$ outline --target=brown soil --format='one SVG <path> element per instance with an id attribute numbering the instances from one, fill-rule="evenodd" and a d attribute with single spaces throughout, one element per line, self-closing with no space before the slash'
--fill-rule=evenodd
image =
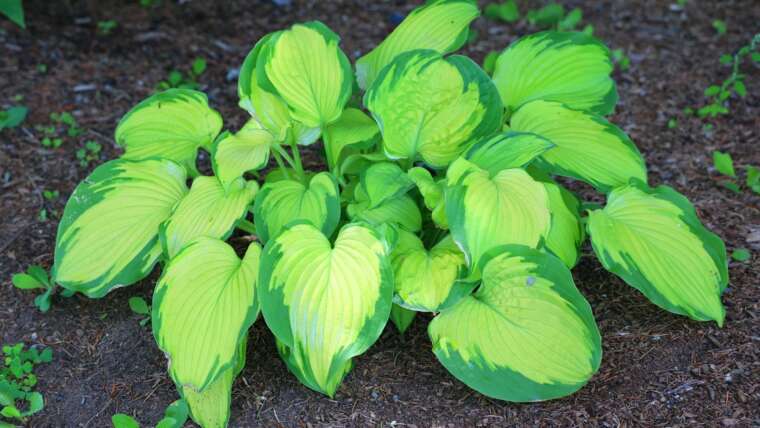
<path id="1" fill-rule="evenodd" d="M 748 42 L 760 23 L 760 3 L 754 1 L 688 2 L 684 12 L 672 9 L 670 1 L 616 1 L 563 3 L 580 7 L 600 38 L 614 48 L 623 48 L 632 59 L 629 72 L 616 71 L 621 101 L 613 120 L 630 134 L 648 161 L 651 184 L 668 183 L 691 198 L 706 226 L 725 238 L 728 248 L 747 247 L 755 253 L 749 262 L 730 262 L 731 282 L 723 300 L 728 311 L 724 329 L 663 312 L 601 267 L 588 250 L 574 273 L 578 286 L 591 302 L 603 336 L 604 357 L 600 372 L 580 392 L 564 399 L 534 404 L 511 404 L 485 398 L 454 379 L 434 358 L 426 332 L 428 317 L 420 316 L 403 339 L 389 326 L 374 347 L 360 358 L 333 400 L 302 387 L 277 356 L 272 336 L 260 319 L 251 331 L 247 366 L 233 392 L 232 426 L 488 426 L 492 425 L 713 426 L 760 426 L 760 196 L 745 190 L 738 195 L 718 185 L 711 161 L 712 150 L 730 151 L 739 166 L 760 165 L 760 67 L 746 65 L 748 97 L 731 101 L 732 114 L 714 121 L 714 130 L 705 133 L 700 120 L 680 115 L 682 108 L 704 103 L 702 91 L 729 73 L 717 60 Z M 33 307 L 33 294 L 13 289 L 9 277 L 32 263 L 51 265 L 57 219 L 73 187 L 97 164 L 119 155 L 111 137 L 116 123 L 130 107 L 148 95 L 173 67 L 187 70 L 195 56 L 207 57 L 209 68 L 199 81 L 233 130 L 247 117 L 237 106 L 236 82 L 226 78 L 262 34 L 298 21 L 321 19 L 343 37 L 343 48 L 352 59 L 371 48 L 390 30 L 392 13 L 406 13 L 412 6 L 397 2 L 304 1 L 283 9 L 265 1 L 171 2 L 146 10 L 136 2 L 26 2 L 28 30 L 22 32 L 3 19 L 0 23 L 0 105 L 9 106 L 14 95 L 21 94 L 31 113 L 22 127 L 0 133 L 0 343 L 46 344 L 55 350 L 54 362 L 37 369 L 47 408 L 29 421 L 29 426 L 109 426 L 111 414 L 125 411 L 146 424 L 155 424 L 176 394 L 148 327 L 142 328 L 126 303 L 133 294 L 149 298 L 156 276 L 99 300 L 56 298 L 50 313 L 42 314 Z M 47 124 L 49 112 L 71 111 L 88 133 L 54 150 L 42 148 L 34 124 Z M 479 40 L 463 50 L 476 60 L 533 30 L 525 24 L 507 25 L 478 19 Z M 103 155 L 88 167 L 81 167 L 74 154 L 87 138 L 103 144 Z M 96 36 L 95 22 L 115 18 L 120 26 L 109 36 Z M 718 38 L 710 22 L 720 18 L 728 24 L 728 34 Z M 59 189 L 62 197 L 50 203 L 41 196 L 42 189 Z M 36 216 L 45 206 L 52 219 L 42 222 Z M 680 119 L 676 130 L 665 126 L 671 116 Z M 47 74 L 38 73 L 36 64 L 47 64 Z M 314 153 L 309 158 L 313 167 L 320 162 Z"/>

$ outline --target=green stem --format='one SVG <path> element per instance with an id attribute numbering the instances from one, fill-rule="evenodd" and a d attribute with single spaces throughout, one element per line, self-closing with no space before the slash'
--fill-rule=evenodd
<path id="1" fill-rule="evenodd" d="M 253 235 L 257 234 L 256 233 L 256 228 L 254 223 L 249 221 L 245 219 L 241 219 L 237 221 L 236 226 L 239 229 L 243 230 L 243 231 Z"/>
<path id="2" fill-rule="evenodd" d="M 286 166 L 284 165 L 283 160 L 279 153 L 277 149 L 275 149 L 272 153 L 279 167 L 283 173 L 286 179 L 290 180 L 290 175 Z"/>
<path id="3" fill-rule="evenodd" d="M 294 167 L 302 180 L 305 182 L 305 173 L 302 164 L 300 153 L 297 143 L 294 138 L 291 142 L 291 147 L 295 163 Z"/>

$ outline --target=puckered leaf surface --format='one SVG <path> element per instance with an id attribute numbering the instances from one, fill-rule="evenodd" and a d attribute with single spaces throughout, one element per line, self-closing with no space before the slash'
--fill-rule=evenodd
<path id="1" fill-rule="evenodd" d="M 486 74 L 471 60 L 462 56 L 443 57 L 433 50 L 416 50 L 399 55 L 381 73 L 365 95 L 364 102 L 377 121 L 383 137 L 383 145 L 386 155 L 395 159 L 421 159 L 435 167 L 443 167 L 447 165 L 464 151 L 470 141 L 491 134 L 500 128 L 503 108 L 496 89 Z"/>
<path id="2" fill-rule="evenodd" d="M 479 13 L 477 6 L 473 0 L 439 0 L 429 2 L 424 6 L 413 10 L 402 22 L 383 42 L 370 52 L 356 61 L 356 71 L 358 84 L 363 89 L 370 87 L 382 69 L 398 55 L 411 50 L 420 49 L 429 49 L 445 54 L 459 49 L 467 40 L 468 28 L 471 21 L 478 17 Z"/>
<path id="3" fill-rule="evenodd" d="M 600 336 L 590 306 L 576 288 L 569 270 L 555 256 L 520 245 L 507 245 L 488 255 L 484 262 L 481 285 L 473 295 L 466 297 L 434 318 L 428 329 L 433 345 L 433 350 L 441 363 L 457 378 L 472 388 L 488 396 L 504 400 L 520 402 L 548 400 L 571 394 L 583 386 L 599 367 L 602 354 Z"/>
<path id="4" fill-rule="evenodd" d="M 590 211 L 588 227 L 595 253 L 606 269 L 614 273 L 646 295 L 655 304 L 671 312 L 688 316 L 699 321 L 715 320 L 721 326 L 726 312 L 719 297 L 728 283 L 726 250 L 723 241 L 701 224 L 693 207 L 686 198 L 671 188 L 662 186 L 652 189 L 634 180 L 630 185 L 616 189 L 609 195 L 607 204 L 604 209 Z"/>
<path id="5" fill-rule="evenodd" d="M 108 162 L 95 169 L 84 181 L 79 184 L 68 201 L 59 225 L 56 239 L 55 260 L 52 275 L 55 281 L 67 289 L 80 292 L 90 297 L 102 297 L 112 289 L 132 284 L 148 275 L 161 253 L 161 246 L 159 242 L 159 225 L 169 218 L 174 208 L 187 192 L 185 170 L 179 165 L 171 161 L 154 159 L 141 161 L 132 161 L 120 159 Z"/>
<path id="6" fill-rule="evenodd" d="M 493 78 L 506 108 L 510 111 L 515 111 L 528 102 L 536 100 L 556 101 L 574 109 L 582 110 L 601 115 L 611 114 L 618 98 L 614 80 L 610 77 L 613 67 L 608 48 L 593 37 L 583 33 L 563 32 L 542 32 L 523 37 L 506 49 L 498 58 L 496 62 Z"/>
<path id="7" fill-rule="evenodd" d="M 534 133 L 552 142 L 555 146 L 541 156 L 542 166 L 551 173 L 580 179 L 596 187 L 599 191 L 606 192 L 616 187 L 626 184 L 632 177 L 646 182 L 647 176 L 645 164 L 637 148 L 624 132 L 603 118 L 579 111 L 570 109 L 556 102 L 534 101 L 523 106 L 513 115 L 510 124 L 512 129 L 516 131 Z"/>
<path id="8" fill-rule="evenodd" d="M 305 223 L 288 226 L 278 237 L 267 244 L 262 259 L 262 268 L 259 281 L 259 294 L 265 321 L 280 343 L 278 347 L 290 370 L 308 387 L 332 396 L 343 378 L 351 368 L 353 357 L 362 353 L 379 337 L 389 317 L 393 291 L 393 276 L 390 264 L 388 244 L 380 233 L 363 224 L 349 224 L 342 228 L 333 244 L 314 226 Z"/>
<path id="9" fill-rule="evenodd" d="M 215 138 L 219 133 L 223 124 L 220 114 L 209 107 L 206 95 L 198 91 L 186 89 L 170 89 L 145 99 L 129 111 L 120 121 L 115 132 L 115 141 L 125 148 L 124 159 L 139 160 L 156 157 L 172 160 L 186 167 L 191 173 L 196 171 L 195 160 L 198 148 L 203 147 L 209 149 Z"/>

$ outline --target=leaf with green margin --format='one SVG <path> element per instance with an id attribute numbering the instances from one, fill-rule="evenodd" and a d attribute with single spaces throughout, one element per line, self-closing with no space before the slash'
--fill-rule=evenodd
<path id="1" fill-rule="evenodd" d="M 580 389 L 598 369 L 602 355 L 601 340 L 590 306 L 575 286 L 571 273 L 561 261 L 552 255 L 521 245 L 508 245 L 494 250 L 483 258 L 482 282 L 477 291 L 450 308 L 443 310 L 429 325 L 428 331 L 433 344 L 433 350 L 440 362 L 456 377 L 470 387 L 487 396 L 503 400 L 522 402 L 546 400 L 568 395 Z"/>
<path id="2" fill-rule="evenodd" d="M 237 179 L 227 192 L 217 178 L 212 176 L 199 176 L 194 179 L 190 191 L 180 202 L 171 216 L 160 228 L 160 236 L 164 252 L 168 259 L 172 258 L 187 244 L 198 237 L 204 236 L 226 240 L 234 229 L 236 222 L 246 214 L 248 205 L 252 202 L 259 189 L 258 184 L 254 181 L 246 181 L 241 178 Z"/>
<path id="3" fill-rule="evenodd" d="M 205 390 L 200 392 L 196 391 L 191 388 L 185 388 L 177 387 L 182 389 L 182 394 L 190 409 L 190 416 L 195 422 L 205 428 L 223 428 L 227 427 L 230 415 L 231 397 L 231 391 L 235 377 L 233 373 L 233 369 L 228 368 L 217 377 Z"/>
<path id="4" fill-rule="evenodd" d="M 448 183 L 445 196 L 446 214 L 453 239 L 465 253 L 472 276 L 480 272 L 480 259 L 489 250 L 507 244 L 519 244 L 536 247 L 545 239 L 549 232 L 551 221 L 549 197 L 543 185 L 535 180 L 524 170 L 515 168 L 500 171 L 494 176 L 463 158 L 459 158 L 449 168 L 447 172 Z"/>
<path id="5" fill-rule="evenodd" d="M 262 127 L 270 132 L 278 142 L 288 142 L 292 137 L 298 144 L 307 145 L 316 141 L 320 135 L 320 128 L 308 127 L 292 119 L 286 102 L 279 95 L 267 91 L 259 84 L 258 75 L 255 68 L 261 51 L 264 45 L 268 43 L 276 33 L 270 33 L 259 40 L 246 57 L 240 71 L 238 83 L 239 107 L 246 109 L 256 121 L 260 123 Z"/>
<path id="6" fill-rule="evenodd" d="M 394 324 L 399 332 L 399 333 L 403 335 L 413 321 L 416 315 L 416 312 L 402 307 L 393 303 L 390 314 L 390 319 Z"/>
<path id="7" fill-rule="evenodd" d="M 355 108 L 347 108 L 343 112 L 339 120 L 327 126 L 324 131 L 323 136 L 328 167 L 332 170 L 340 163 L 341 155 L 345 148 L 373 139 L 379 133 L 379 129 L 374 120 L 359 109 Z"/>
<path id="8" fill-rule="evenodd" d="M 258 290 L 263 315 L 270 329 L 281 343 L 280 350 L 290 369 L 307 386 L 332 397 L 342 379 L 352 366 L 352 358 L 365 352 L 379 337 L 389 317 L 393 292 L 393 276 L 387 243 L 382 235 L 368 226 L 360 224 L 348 224 L 341 229 L 333 245 L 319 229 L 308 223 L 296 223 L 289 226 L 275 239 L 267 243 L 262 256 Z"/>
<path id="9" fill-rule="evenodd" d="M 257 82 L 264 90 L 280 96 L 288 105 L 291 117 L 309 127 L 322 127 L 339 119 L 352 91 L 352 83 L 351 66 L 346 56 L 339 47 L 340 38 L 321 22 L 314 21 L 303 24 L 295 24 L 289 29 L 274 33 L 258 54 L 255 70 Z"/>
<path id="10" fill-rule="evenodd" d="M 387 224 L 397 225 L 411 232 L 416 232 L 420 230 L 422 226 L 422 219 L 420 211 L 414 199 L 407 195 L 402 195 L 388 200 L 371 209 L 368 202 L 364 201 L 352 203 L 347 206 L 346 211 L 350 219 L 355 220 L 360 220 L 376 226 Z"/>
<path id="11" fill-rule="evenodd" d="M 230 414 L 231 392 L 234 381 L 245 366 L 248 338 L 244 335 L 239 343 L 236 358 L 236 366 L 226 370 L 218 376 L 216 380 L 202 392 L 195 391 L 191 388 L 183 388 L 181 384 L 176 386 L 180 393 L 187 404 L 191 418 L 202 427 L 221 428 L 227 427 Z M 184 426 L 184 421 L 178 428 Z"/>
<path id="12" fill-rule="evenodd" d="M 51 275 L 57 283 L 70 290 L 80 292 L 92 298 L 102 297 L 112 289 L 132 284 L 147 276 L 160 256 L 159 225 L 169 218 L 174 208 L 187 192 L 185 169 L 170 160 L 156 159 L 140 161 L 117 159 L 101 165 L 79 184 L 69 199 L 58 227 L 53 269 Z"/>
<path id="13" fill-rule="evenodd" d="M 464 157 L 479 167 L 488 171 L 490 175 L 495 175 L 500 171 L 506 169 L 524 167 L 537 157 L 554 147 L 553 143 L 546 139 L 535 134 L 510 131 L 506 131 L 480 140 L 469 148 Z"/>
<path id="14" fill-rule="evenodd" d="M 577 32 L 541 32 L 525 36 L 510 45 L 497 59 L 493 76 L 493 80 L 508 111 L 514 112 L 530 101 L 538 100 L 555 101 L 565 104 L 570 108 L 586 111 L 601 115 L 606 115 L 612 113 L 618 98 L 615 82 L 610 76 L 614 68 L 610 58 L 610 53 L 607 47 L 592 36 Z"/>
<path id="15" fill-rule="evenodd" d="M 639 151 L 627 135 L 617 127 L 601 117 L 568 108 L 557 102 L 533 101 L 520 108 L 511 118 L 511 128 L 516 131 L 529 132 L 540 135 L 556 145 L 541 156 L 540 166 L 554 174 L 580 179 L 592 185 L 600 191 L 605 193 L 616 187 L 625 185 L 632 177 L 646 182 L 647 176 L 645 163 Z"/>
<path id="16" fill-rule="evenodd" d="M 627 186 L 612 190 L 604 209 L 590 211 L 587 226 L 595 253 L 604 267 L 644 294 L 650 301 L 668 311 L 702 321 L 715 320 L 721 327 L 726 313 L 719 297 L 728 283 L 727 260 L 725 246 L 722 240 L 703 226 L 700 222 L 693 207 L 685 197 L 668 186 L 660 186 L 653 189 L 640 182 L 634 180 Z"/>
<path id="17" fill-rule="evenodd" d="M 26 28 L 25 23 L 24 15 L 23 4 L 22 0 L 4 0 L 0 7 L 0 14 L 4 15 L 10 20 L 22 28 Z"/>
<path id="18" fill-rule="evenodd" d="M 411 310 L 426 312 L 436 312 L 455 303 L 463 297 L 470 294 L 476 284 L 469 284 L 458 281 L 467 270 L 464 255 L 454 242 L 450 235 L 446 236 L 429 250 L 425 248 L 423 242 L 414 234 L 400 229 L 398 242 L 391 255 L 391 260 L 394 270 L 395 295 L 394 303 Z"/>
<path id="19" fill-rule="evenodd" d="M 365 95 L 364 104 L 372 113 L 381 130 L 385 154 L 392 159 L 410 159 L 415 160 L 419 157 L 433 167 L 445 167 L 465 150 L 469 142 L 497 131 L 501 126 L 503 108 L 495 87 L 486 74 L 469 58 L 457 55 L 446 58 L 433 50 L 416 50 L 399 55 L 381 73 Z"/>
<path id="20" fill-rule="evenodd" d="M 430 49 L 445 55 L 460 48 L 466 42 L 469 31 L 469 24 L 480 15 L 477 5 L 471 0 L 440 0 L 427 2 L 425 6 L 414 9 L 383 42 L 370 52 L 356 61 L 356 73 L 358 84 L 363 90 L 371 86 L 383 68 L 394 60 L 399 54 L 418 49 Z"/>
<path id="21" fill-rule="evenodd" d="M 214 172 L 226 190 L 230 188 L 231 184 L 248 171 L 259 170 L 268 164 L 271 146 L 275 143 L 274 137 L 254 119 L 250 119 L 241 130 L 234 134 L 225 133 L 212 145 L 212 166 Z"/>
<path id="22" fill-rule="evenodd" d="M 133 107 L 120 121 L 115 132 L 115 141 L 125 148 L 124 159 L 139 160 L 156 157 L 165 158 L 180 163 L 193 173 L 197 171 L 195 161 L 198 147 L 209 148 L 221 130 L 223 123 L 219 113 L 208 106 L 207 96 L 202 92 L 186 89 L 170 89 L 151 96 Z"/>
<path id="23" fill-rule="evenodd" d="M 407 193 L 410 189 L 414 187 L 414 183 L 407 175 L 397 164 L 390 162 L 379 162 L 371 165 L 361 173 L 359 186 L 355 190 L 355 199 L 360 202 L 368 202 L 368 208 L 376 208 L 385 202 L 403 195 Z"/>
<path id="24" fill-rule="evenodd" d="M 215 382 L 225 371 L 236 368 L 238 345 L 258 315 L 258 304 L 256 298 L 256 283 L 259 267 L 260 247 L 255 243 L 250 244 L 242 261 L 236 254 L 233 248 L 220 239 L 200 237 L 190 243 L 169 262 L 154 292 L 152 309 L 153 333 L 159 346 L 169 360 L 169 372 L 176 383 L 187 389 L 202 392 Z"/>
<path id="25" fill-rule="evenodd" d="M 256 196 L 254 206 L 254 217 L 257 233 L 261 242 L 265 243 L 278 235 L 285 225 L 294 221 L 307 221 L 319 228 L 326 236 L 331 236 L 337 226 L 340 216 L 340 196 L 337 181 L 329 172 L 322 172 L 312 177 L 307 186 L 298 181 L 288 179 L 265 183 L 261 190 Z"/>

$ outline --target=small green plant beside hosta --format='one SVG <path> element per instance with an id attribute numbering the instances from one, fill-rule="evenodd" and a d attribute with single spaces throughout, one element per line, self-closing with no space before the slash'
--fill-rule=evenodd
<path id="1" fill-rule="evenodd" d="M 153 334 L 169 361 L 169 372 L 195 421 L 206 427 L 227 424 L 233 383 L 246 361 L 248 329 L 260 314 L 276 338 L 277 348 L 291 372 L 307 387 L 333 397 L 358 356 L 377 340 L 390 318 L 405 330 L 416 312 L 435 313 L 428 330 L 436 357 L 455 377 L 487 396 L 518 402 L 553 399 L 578 391 L 597 370 L 601 360 L 600 335 L 589 304 L 574 284 L 571 271 L 588 236 L 602 265 L 666 310 L 698 320 L 723 323 L 725 312 L 719 298 L 728 281 L 724 243 L 701 224 L 691 204 L 671 187 L 649 187 L 644 160 L 629 137 L 607 119 L 617 100 L 609 49 L 586 33 L 544 32 L 520 38 L 497 57 L 492 78 L 466 56 L 451 54 L 467 40 L 469 23 L 480 13 L 470 0 L 433 1 L 412 12 L 380 45 L 352 64 L 340 48 L 340 38 L 321 22 L 307 22 L 267 35 L 257 43 L 243 62 L 238 88 L 241 105 L 252 117 L 240 130 L 223 130 L 222 119 L 201 92 L 176 88 L 149 97 L 127 113 L 116 128 L 116 142 L 126 149 L 122 157 L 99 166 L 73 191 L 58 228 L 53 274 L 57 283 L 95 299 L 145 278 L 157 263 L 163 268 L 151 304 Z M 605 206 L 581 212 L 578 198 L 553 179 L 559 175 L 588 183 L 608 198 Z M 300 152 L 306 147 L 324 156 L 324 170 L 304 170 Z M 210 153 L 214 175 L 201 175 L 195 166 L 199 148 Z M 225 243 L 236 228 L 256 238 L 245 249 Z M 261 182 L 251 179 L 271 162 L 278 166 Z"/>
<path id="2" fill-rule="evenodd" d="M 28 417 L 42 410 L 44 406 L 44 400 L 42 394 L 33 390 L 37 383 L 37 378 L 34 372 L 35 365 L 52 362 L 52 351 L 49 347 L 39 351 L 35 346 L 25 350 L 23 342 L 12 345 L 3 345 L 2 350 L 3 364 L 0 364 L 0 427 L 12 427 L 16 426 L 4 421 L 8 420 L 26 422 Z"/>

